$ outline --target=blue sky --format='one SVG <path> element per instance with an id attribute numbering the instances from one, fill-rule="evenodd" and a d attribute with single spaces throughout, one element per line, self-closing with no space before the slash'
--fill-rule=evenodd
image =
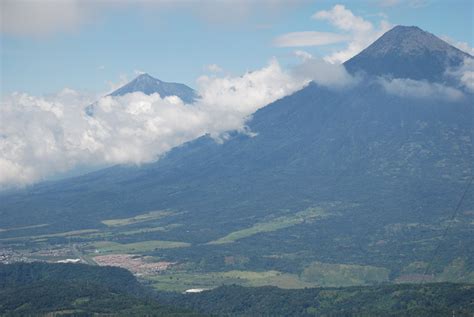
<path id="1" fill-rule="evenodd" d="M 1 90 L 2 96 L 17 91 L 38 95 L 52 93 L 67 87 L 82 91 L 101 92 L 111 89 L 109 84 L 132 79 L 138 71 L 143 71 L 166 81 L 182 82 L 194 87 L 199 76 L 210 72 L 207 65 L 217 65 L 224 70 L 221 74 L 241 74 L 248 70 L 261 68 L 274 56 L 283 66 L 295 63 L 294 51 L 301 50 L 316 56 L 327 57 L 354 41 L 355 31 L 338 28 L 330 19 L 312 18 L 315 13 L 323 10 L 330 11 L 336 4 L 341 4 L 356 17 L 373 25 L 372 35 L 381 31 L 380 23 L 384 21 L 392 25 L 416 25 L 436 35 L 449 37 L 452 41 L 461 42 L 470 47 L 474 47 L 473 24 L 473 2 L 469 0 L 434 1 L 429 0 L 305 1 L 252 1 L 194 2 L 144 1 L 140 2 L 118 1 L 97 2 L 87 1 L 42 1 L 40 6 L 30 0 L 6 0 L 1 2 L 2 11 L 1 58 Z M 283 47 L 277 45 L 276 39 L 288 32 L 326 32 L 330 36 L 341 35 L 347 39 L 330 45 L 296 46 Z"/>

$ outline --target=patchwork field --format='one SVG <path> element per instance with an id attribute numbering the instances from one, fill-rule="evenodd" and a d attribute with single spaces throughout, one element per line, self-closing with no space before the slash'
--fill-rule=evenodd
<path id="1" fill-rule="evenodd" d="M 46 225 L 38 225 L 21 228 L 5 228 L 0 231 L 0 258 L 3 263 L 19 261 L 43 261 L 54 262 L 71 260 L 100 265 L 121 266 L 146 279 L 157 289 L 180 292 L 192 288 L 214 288 L 221 285 L 236 284 L 247 286 L 262 286 L 271 285 L 283 288 L 295 289 L 319 286 L 333 286 L 366 285 L 390 282 L 418 282 L 426 267 L 426 259 L 410 255 L 403 263 L 396 264 L 402 268 L 395 272 L 387 259 L 381 258 L 390 252 L 391 241 L 398 240 L 397 245 L 403 249 L 397 252 L 408 254 L 415 248 L 422 251 L 427 250 L 437 241 L 442 225 L 434 224 L 422 227 L 428 234 L 419 236 L 412 233 L 419 229 L 419 224 L 415 222 L 395 224 L 380 227 L 375 238 L 355 241 L 349 235 L 334 235 L 334 230 L 339 230 L 342 221 L 352 214 L 346 212 L 358 206 L 340 202 L 328 202 L 294 213 L 282 211 L 255 219 L 243 219 L 240 227 L 229 226 L 225 223 L 206 224 L 205 228 L 193 224 L 196 219 L 188 220 L 188 212 L 157 211 L 147 212 L 127 218 L 101 220 L 98 227 L 86 228 L 79 230 L 62 230 Z M 423 278 L 427 281 L 474 281 L 468 255 L 440 262 L 437 274 Z M 355 250 L 363 245 L 372 252 L 372 257 L 365 258 L 345 256 L 344 250 Z M 337 253 L 331 253 L 327 245 L 337 245 Z M 460 227 L 456 224 L 462 234 L 472 228 Z M 349 226 L 345 231 L 356 230 L 358 226 Z M 356 233 L 362 236 L 366 233 Z"/>

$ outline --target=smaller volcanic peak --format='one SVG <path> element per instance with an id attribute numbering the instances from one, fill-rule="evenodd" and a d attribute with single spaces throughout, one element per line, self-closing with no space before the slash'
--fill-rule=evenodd
<path id="1" fill-rule="evenodd" d="M 197 97 L 196 92 L 191 88 L 183 84 L 179 83 L 171 83 L 162 81 L 153 77 L 146 73 L 143 73 L 127 84 L 111 93 L 110 96 L 121 96 L 130 93 L 137 92 L 141 92 L 147 95 L 157 93 L 163 98 L 170 96 L 177 96 L 181 99 L 186 103 L 190 103 L 194 102 Z"/>
<path id="2" fill-rule="evenodd" d="M 351 73 L 362 72 L 375 76 L 386 75 L 401 78 L 409 78 L 417 80 L 427 80 L 435 82 L 443 81 L 446 70 L 452 67 L 457 67 L 461 65 L 466 58 L 473 58 L 470 55 L 452 46 L 434 35 L 415 26 L 396 26 L 382 36 L 359 54 L 347 61 L 344 65 Z"/>

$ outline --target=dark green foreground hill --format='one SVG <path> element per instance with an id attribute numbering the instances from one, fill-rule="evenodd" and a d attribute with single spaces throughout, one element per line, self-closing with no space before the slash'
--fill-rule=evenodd
<path id="1" fill-rule="evenodd" d="M 204 313 L 211 313 L 220 316 L 365 316 L 430 316 L 474 316 L 474 285 L 440 283 L 438 284 L 412 285 L 390 285 L 338 288 L 317 288 L 294 290 L 287 290 L 271 287 L 248 288 L 239 286 L 223 286 L 214 290 L 192 295 L 171 295 L 162 301 L 172 304 L 180 305 Z"/>
<path id="2" fill-rule="evenodd" d="M 19 263 L 6 265 L 0 264 L 0 316 L 41 316 L 45 315 L 78 316 L 104 315 L 111 316 L 201 316 L 182 309 L 169 308 L 158 303 L 151 295 L 135 278 L 130 272 L 124 269 L 113 267 L 101 267 L 78 264 Z"/>
<path id="3" fill-rule="evenodd" d="M 387 285 L 340 288 L 317 288 L 294 290 L 285 290 L 274 287 L 251 288 L 236 286 L 224 286 L 197 294 L 161 293 L 156 294 L 142 286 L 127 270 L 111 267 L 100 267 L 77 264 L 19 263 L 7 265 L 0 264 L 0 316 L 42 316 L 46 315 L 89 316 L 199 316 L 207 315 L 218 316 L 453 316 L 472 316 L 474 312 L 474 285 L 445 283 L 418 285 Z"/>

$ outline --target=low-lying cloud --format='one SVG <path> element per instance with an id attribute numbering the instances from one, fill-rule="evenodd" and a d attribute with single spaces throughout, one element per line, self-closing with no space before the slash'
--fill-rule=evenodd
<path id="1" fill-rule="evenodd" d="M 403 78 L 388 79 L 386 78 L 379 78 L 379 82 L 387 93 L 402 97 L 415 98 L 423 98 L 438 99 L 450 101 L 454 101 L 462 99 L 464 96 L 463 92 L 458 89 L 437 83 L 432 83 L 425 81 L 421 81 Z"/>
<path id="2" fill-rule="evenodd" d="M 474 58 L 466 57 L 463 62 L 460 66 L 455 68 L 451 68 L 446 71 L 446 75 L 450 78 L 454 78 L 458 83 L 461 86 L 469 92 L 474 94 Z"/>
<path id="3" fill-rule="evenodd" d="M 21 93 L 15 93 L 3 100 L 0 109 L 0 187 L 11 185 L 24 185 L 36 182 L 78 167 L 99 167 L 116 164 L 138 164 L 154 161 L 172 148 L 208 133 L 217 139 L 225 132 L 231 130 L 245 131 L 245 122 L 256 110 L 303 87 L 311 79 L 304 76 L 296 76 L 290 71 L 283 70 L 276 60 L 272 60 L 266 67 L 237 77 L 227 76 L 223 77 L 203 76 L 198 79 L 198 92 L 201 98 L 193 104 L 184 104 L 182 100 L 175 96 L 161 98 L 158 94 L 148 95 L 138 92 L 119 97 L 108 96 L 100 98 L 79 93 L 68 88 L 55 95 L 37 97 Z M 94 115 L 90 116 L 85 113 L 85 108 L 94 102 Z"/>
<path id="4" fill-rule="evenodd" d="M 295 55 L 301 58 L 303 62 L 292 69 L 292 73 L 295 78 L 301 81 L 312 81 L 322 86 L 333 88 L 342 88 L 356 84 L 360 79 L 350 75 L 342 64 L 333 64 L 321 59 L 315 58 L 308 53 L 303 51 L 296 51 Z"/>

